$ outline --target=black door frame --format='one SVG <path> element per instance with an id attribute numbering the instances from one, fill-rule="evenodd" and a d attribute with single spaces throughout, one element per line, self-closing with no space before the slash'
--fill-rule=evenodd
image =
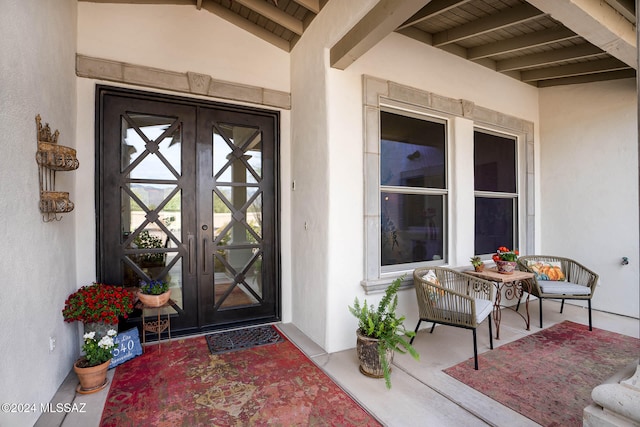
<path id="1" fill-rule="evenodd" d="M 102 156 L 102 149 L 104 145 L 104 125 L 102 121 L 104 98 L 107 94 L 135 100 L 162 102 L 179 106 L 189 106 L 197 108 L 218 109 L 225 111 L 264 116 L 273 120 L 274 126 L 274 212 L 275 220 L 273 224 L 274 242 L 274 261 L 273 269 L 269 269 L 274 281 L 275 305 L 273 314 L 237 321 L 233 323 L 225 323 L 201 326 L 196 312 L 186 317 L 196 316 L 195 320 L 190 320 L 193 326 L 176 329 L 172 326 L 172 334 L 181 335 L 250 324 L 266 323 L 281 320 L 281 279 L 280 230 L 280 154 L 279 150 L 280 134 L 280 119 L 278 111 L 261 109 L 192 98 L 104 85 L 96 85 L 95 124 L 95 154 L 96 176 L 95 186 L 96 218 L 96 276 L 98 281 L 103 281 L 106 276 L 104 254 L 101 246 L 105 233 L 99 212 L 103 212 L 104 202 L 101 190 L 103 183 L 104 160 Z M 135 312 L 121 327 L 140 326 L 140 320 L 139 313 Z"/>

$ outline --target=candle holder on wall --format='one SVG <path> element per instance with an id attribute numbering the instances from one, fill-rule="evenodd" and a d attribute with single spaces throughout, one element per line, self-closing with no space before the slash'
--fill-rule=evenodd
<path id="1" fill-rule="evenodd" d="M 64 192 L 56 191 L 55 184 L 56 171 L 71 171 L 79 168 L 79 162 L 76 157 L 76 150 L 58 144 L 59 130 L 52 133 L 48 123 L 42 126 L 40 114 L 36 116 L 37 132 L 37 144 L 36 161 L 38 165 L 39 173 L 40 199 L 39 204 L 40 210 L 43 215 L 43 221 L 48 222 L 62 219 L 56 214 L 70 212 L 74 209 L 74 204 L 70 201 L 68 192 Z"/>

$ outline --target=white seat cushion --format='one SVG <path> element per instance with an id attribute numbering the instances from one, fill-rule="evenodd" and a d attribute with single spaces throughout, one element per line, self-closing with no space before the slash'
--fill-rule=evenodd
<path id="1" fill-rule="evenodd" d="M 492 312 L 493 308 L 493 302 L 485 299 L 475 299 L 476 313 L 476 323 L 480 323 Z"/>
<path id="2" fill-rule="evenodd" d="M 556 281 L 549 281 L 539 280 L 538 283 L 543 293 L 556 294 L 581 295 L 587 295 L 591 294 L 591 290 L 589 287 L 581 285 L 568 282 Z"/>

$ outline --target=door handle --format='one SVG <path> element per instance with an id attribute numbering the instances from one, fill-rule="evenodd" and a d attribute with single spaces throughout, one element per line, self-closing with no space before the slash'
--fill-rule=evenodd
<path id="1" fill-rule="evenodd" d="M 194 252 L 194 241 L 195 239 L 193 234 L 192 233 L 188 233 L 188 266 L 189 274 L 193 274 L 195 268 L 194 265 L 195 261 Z"/>
<path id="2" fill-rule="evenodd" d="M 208 268 L 208 264 L 207 259 L 208 261 L 207 247 L 208 245 L 207 238 L 206 235 L 203 239 L 203 256 L 202 260 L 203 264 L 203 271 L 204 275 L 209 273 Z"/>

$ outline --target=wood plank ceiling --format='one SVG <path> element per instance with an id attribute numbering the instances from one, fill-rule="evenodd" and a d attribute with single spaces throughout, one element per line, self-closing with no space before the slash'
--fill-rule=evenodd
<path id="1" fill-rule="evenodd" d="M 381 0 L 377 7 L 388 15 L 390 7 L 408 15 L 398 22 L 386 23 L 389 32 L 393 31 L 535 86 L 540 87 L 634 77 L 636 72 L 634 68 L 589 41 L 584 37 L 535 7 L 536 0 Z M 78 0 L 105 3 L 157 4 L 182 4 L 213 13 L 286 51 L 291 51 L 313 19 L 330 0 Z M 630 25 L 635 26 L 635 0 L 605 0 L 613 12 Z M 344 69 L 358 56 L 345 54 L 333 61 L 334 49 L 332 49 L 332 66 Z M 365 18 L 356 25 L 373 27 L 367 31 L 387 31 L 377 20 Z M 388 35 L 384 32 L 379 38 Z"/>

